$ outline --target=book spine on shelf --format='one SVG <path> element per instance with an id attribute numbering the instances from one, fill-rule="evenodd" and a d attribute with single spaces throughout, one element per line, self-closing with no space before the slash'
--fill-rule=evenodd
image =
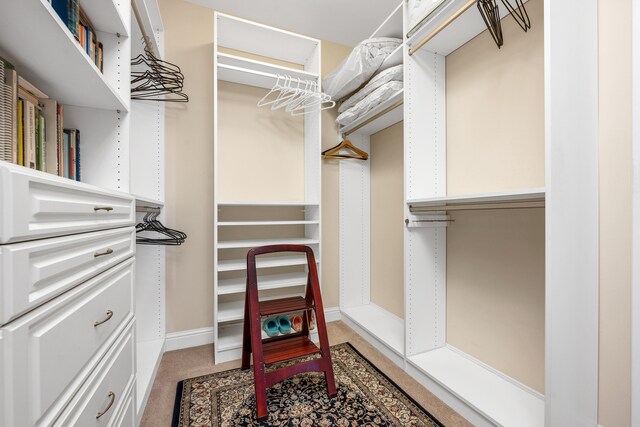
<path id="1" fill-rule="evenodd" d="M 76 132 L 73 128 L 70 131 L 70 138 L 69 161 L 69 178 L 75 181 L 76 177 Z"/>
<path id="2" fill-rule="evenodd" d="M 38 149 L 37 154 L 37 169 L 40 171 L 45 171 L 46 163 L 46 157 L 45 134 L 45 119 L 41 111 L 37 111 L 37 145 Z"/>
<path id="3" fill-rule="evenodd" d="M 36 105 L 31 100 L 25 99 L 26 109 L 25 107 L 24 126 L 24 139 L 25 137 L 24 148 L 25 166 L 36 170 Z"/>
<path id="4" fill-rule="evenodd" d="M 69 178 L 70 174 L 69 168 L 70 162 L 69 163 L 70 139 L 70 129 L 64 129 L 63 134 L 63 175 L 65 178 Z"/>
<path id="5" fill-rule="evenodd" d="M 18 78 L 17 73 L 15 69 L 9 69 L 7 75 L 5 76 L 7 80 L 7 84 L 11 85 L 11 111 L 13 127 L 12 142 L 12 157 L 11 161 L 17 164 L 18 162 L 18 91 Z"/>
<path id="6" fill-rule="evenodd" d="M 57 173 L 60 176 L 64 176 L 64 151 L 63 128 L 63 107 L 61 104 L 57 104 L 57 157 L 58 155 L 57 168 L 58 168 Z"/>
<path id="7" fill-rule="evenodd" d="M 58 103 L 52 99 L 41 99 L 42 112 L 45 124 L 44 129 L 44 149 L 46 154 L 44 159 L 45 163 L 45 171 L 52 174 L 58 174 Z"/>
<path id="8" fill-rule="evenodd" d="M 11 161 L 13 156 L 13 136 L 16 123 L 13 116 L 12 84 L 9 80 L 10 68 L 0 57 L 0 160 L 7 161 Z"/>
<path id="9" fill-rule="evenodd" d="M 81 181 L 81 156 L 80 135 L 80 130 L 76 130 L 76 179 L 77 181 Z"/>
<path id="10" fill-rule="evenodd" d="M 25 165 L 24 158 L 24 107 L 25 107 L 23 98 L 19 98 L 18 103 L 18 160 L 17 164 L 23 166 Z"/>

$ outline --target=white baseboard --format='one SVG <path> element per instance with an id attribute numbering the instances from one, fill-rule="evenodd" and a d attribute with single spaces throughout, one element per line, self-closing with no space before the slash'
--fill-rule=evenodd
<path id="1" fill-rule="evenodd" d="M 171 333 L 166 334 L 165 351 L 170 351 L 205 345 L 214 343 L 214 334 L 213 327 L 207 327 Z M 325 321 L 328 323 L 341 320 L 341 313 L 338 307 L 325 308 Z"/>

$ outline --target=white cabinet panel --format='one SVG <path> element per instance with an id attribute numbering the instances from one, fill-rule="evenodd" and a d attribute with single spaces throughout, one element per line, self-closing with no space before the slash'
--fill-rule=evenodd
<path id="1" fill-rule="evenodd" d="M 2 329 L 7 349 L 3 368 L 5 373 L 4 393 L 13 395 L 13 403 L 4 408 L 13 419 L 13 426 L 49 425 L 57 416 L 108 348 L 133 317 L 133 259 L 130 259 L 101 274 L 82 285 L 67 292 L 45 305 L 19 318 Z"/>
<path id="2" fill-rule="evenodd" d="M 91 186 L 37 171 L 0 162 L 0 244 L 64 235 L 89 231 L 133 225 L 135 220 L 135 200 L 126 194 L 104 190 Z"/>
<path id="3" fill-rule="evenodd" d="M 133 322 L 122 335 L 77 394 L 64 412 L 56 421 L 55 426 L 64 427 L 78 426 L 83 427 L 116 425 L 117 415 L 126 406 L 126 394 L 128 390 L 133 388 L 135 378 L 134 369 L 135 369 L 133 327 Z"/>
<path id="4" fill-rule="evenodd" d="M 90 278 L 135 255 L 135 229 L 130 227 L 113 230 L 109 230 L 0 246 L 0 325 L 4 324 L 24 313 L 50 300 L 54 297 L 80 284 Z"/>

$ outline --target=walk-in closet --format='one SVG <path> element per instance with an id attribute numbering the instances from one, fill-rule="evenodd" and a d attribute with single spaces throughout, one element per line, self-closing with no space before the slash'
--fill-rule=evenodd
<path id="1" fill-rule="evenodd" d="M 368 0 L 305 2 L 288 0 L 8 0 L 0 4 L 0 427 L 61 426 L 157 427 L 236 426 L 378 426 L 632 427 L 640 425 L 640 281 L 638 277 L 640 142 L 640 4 L 633 0 Z"/>

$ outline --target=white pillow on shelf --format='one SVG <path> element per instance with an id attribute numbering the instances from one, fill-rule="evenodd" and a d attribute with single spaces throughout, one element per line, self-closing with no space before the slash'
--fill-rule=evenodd
<path id="1" fill-rule="evenodd" d="M 369 112 L 377 106 L 392 97 L 392 96 L 403 88 L 403 82 L 397 81 L 390 81 L 377 88 L 354 106 L 340 114 L 335 121 L 343 127 L 348 125 Z"/>
<path id="2" fill-rule="evenodd" d="M 401 64 L 382 71 L 377 74 L 360 90 L 343 102 L 339 107 L 338 112 L 341 113 L 347 110 L 355 105 L 379 87 L 391 81 L 403 81 L 403 65 Z"/>
<path id="3" fill-rule="evenodd" d="M 334 101 L 341 100 L 356 90 L 373 76 L 385 59 L 402 43 L 401 39 L 381 37 L 365 40 L 357 45 L 346 59 L 332 72 L 323 80 L 323 91 L 327 94 L 331 96 Z"/>

